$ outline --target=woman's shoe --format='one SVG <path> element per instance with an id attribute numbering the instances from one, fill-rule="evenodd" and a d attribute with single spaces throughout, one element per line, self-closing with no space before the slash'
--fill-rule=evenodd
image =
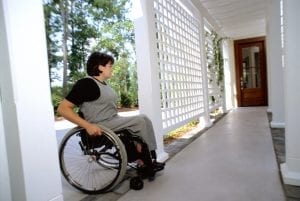
<path id="1" fill-rule="evenodd" d="M 158 161 L 153 161 L 153 168 L 154 172 L 157 172 L 163 170 L 165 166 L 165 163 L 157 162 Z"/>
<path id="2" fill-rule="evenodd" d="M 152 161 L 154 172 L 157 172 L 163 170 L 165 166 L 165 163 L 157 162 L 157 155 L 155 150 L 151 150 L 150 153 L 152 160 Z"/>

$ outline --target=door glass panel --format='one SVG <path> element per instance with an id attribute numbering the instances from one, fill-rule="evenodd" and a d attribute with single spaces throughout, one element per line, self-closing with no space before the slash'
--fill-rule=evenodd
<path id="1" fill-rule="evenodd" d="M 260 70 L 261 72 L 260 59 L 260 47 L 258 46 L 252 46 L 250 47 L 242 48 L 242 64 L 243 74 L 241 78 L 241 82 L 242 88 L 260 88 L 261 86 L 261 75 Z"/>

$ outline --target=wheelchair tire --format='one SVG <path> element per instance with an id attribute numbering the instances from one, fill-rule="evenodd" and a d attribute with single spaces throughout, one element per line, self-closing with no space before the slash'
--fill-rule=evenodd
<path id="1" fill-rule="evenodd" d="M 59 149 L 59 156 L 60 168 L 63 175 L 67 182 L 77 189 L 88 194 L 96 194 L 108 192 L 121 182 L 127 170 L 127 155 L 126 150 L 122 142 L 114 132 L 107 128 L 101 126 L 103 132 L 96 147 L 89 147 L 86 142 L 84 144 L 81 136 L 85 134 L 85 130 L 83 128 L 77 127 L 70 130 L 64 137 L 61 142 Z"/>

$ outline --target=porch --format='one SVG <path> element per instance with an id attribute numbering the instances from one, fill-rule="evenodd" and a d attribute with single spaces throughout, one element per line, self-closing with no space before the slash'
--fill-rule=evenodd
<path id="1" fill-rule="evenodd" d="M 286 0 L 284 9 L 285 19 L 282 24 L 280 0 L 252 1 L 192 0 L 188 1 L 140 0 L 145 15 L 137 22 L 137 63 L 139 67 L 139 99 L 141 113 L 147 114 L 152 120 L 157 134 L 159 157 L 166 160 L 169 156 L 163 146 L 163 135 L 168 131 L 185 123 L 194 118 L 204 118 L 207 127 L 210 127 L 209 112 L 217 107 L 230 112 L 219 122 L 168 161 L 166 170 L 153 183 L 146 183 L 143 191 L 130 191 L 117 199 L 122 201 L 131 200 L 197 200 L 201 197 L 205 200 L 285 200 L 279 176 L 281 172 L 285 184 L 300 186 L 300 140 L 299 129 L 300 98 L 299 89 L 299 42 L 300 28 L 298 24 L 300 4 L 298 0 Z M 37 0 L 20 1 L 16 0 L 1 0 L 0 7 L 1 51 L 0 58 L 2 62 L 0 72 L 0 108 L 1 200 L 54 200 L 60 201 L 69 199 L 63 196 L 67 189 L 61 185 L 61 175 L 59 170 L 52 107 L 50 100 L 49 82 L 45 36 L 42 7 L 41 2 Z M 238 39 L 263 35 L 266 37 L 268 77 L 268 108 L 236 108 L 236 84 L 241 81 L 234 76 L 235 67 L 233 51 L 233 41 Z M 210 83 L 210 76 L 215 72 L 208 73 L 204 44 L 204 26 L 231 38 L 224 45 L 227 52 L 224 56 L 224 92 L 216 84 L 216 79 Z M 272 146 L 267 111 L 272 113 L 273 118 L 270 124 L 272 128 L 283 128 L 286 132 L 286 161 L 281 166 L 279 171 Z M 219 13 L 214 11 L 224 12 L 221 4 L 227 8 L 227 23 L 213 19 L 226 19 Z M 87 195 L 79 194 L 71 200 L 84 199 Z M 88 196 L 86 200 L 101 200 L 102 196 L 96 197 Z M 258 27 L 252 26 L 253 20 L 260 22 Z M 69 189 L 70 194 L 76 193 L 73 189 Z M 250 15 L 239 18 L 244 13 Z M 251 19 L 249 23 L 244 23 L 246 19 Z M 240 30 L 240 35 L 233 35 Z M 243 24 L 244 28 L 235 26 Z M 206 9 L 202 5 L 208 4 Z"/>
<path id="2" fill-rule="evenodd" d="M 152 182 L 145 181 L 143 189 L 139 191 L 129 190 L 128 181 L 126 181 L 114 192 L 102 195 L 92 196 L 88 196 L 71 189 L 67 184 L 63 185 L 65 201 L 138 201 L 142 200 L 147 201 L 159 200 L 164 201 L 182 200 L 195 201 L 201 200 L 210 201 L 222 200 L 227 201 L 262 201 L 282 201 L 286 200 L 274 151 L 267 113 L 267 107 L 246 107 L 232 110 L 218 121 L 209 129 L 194 136 L 192 134 L 180 139 L 181 143 L 174 143 L 170 147 L 165 147 L 165 151 L 171 155 L 177 147 L 181 150 L 167 161 L 166 169 Z"/>

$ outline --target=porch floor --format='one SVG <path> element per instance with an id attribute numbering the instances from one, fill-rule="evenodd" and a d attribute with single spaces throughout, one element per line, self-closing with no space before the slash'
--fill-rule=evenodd
<path id="1" fill-rule="evenodd" d="M 123 191 L 121 190 L 108 194 L 93 196 L 87 196 L 74 190 L 66 184 L 63 185 L 64 197 L 64 201 L 112 201 L 116 200 L 121 201 L 151 201 L 155 200 L 160 201 L 215 201 L 219 200 L 226 201 L 282 201 L 286 200 L 280 179 L 280 175 L 274 151 L 270 129 L 267 114 L 266 107 L 248 107 L 246 108 L 238 108 L 231 111 L 220 120 L 167 161 L 165 170 L 157 176 L 153 182 L 144 181 L 144 188 L 139 191 L 129 190 L 124 183 Z"/>

